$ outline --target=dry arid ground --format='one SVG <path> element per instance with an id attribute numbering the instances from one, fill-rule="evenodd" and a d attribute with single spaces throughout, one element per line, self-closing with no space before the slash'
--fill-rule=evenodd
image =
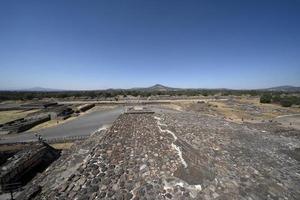
<path id="1" fill-rule="evenodd" d="M 57 143 L 51 144 L 49 145 L 56 149 L 61 149 L 62 150 L 66 149 L 70 149 L 74 143 L 72 142 L 67 142 L 63 143 Z"/>
<path id="2" fill-rule="evenodd" d="M 23 118 L 30 114 L 37 112 L 39 110 L 27 110 L 29 111 L 21 110 L 12 110 L 8 111 L 0 111 L 0 124 L 4 123 L 21 118 Z"/>
<path id="3" fill-rule="evenodd" d="M 31 143 L 25 144 L 18 144 L 12 143 L 14 144 L 1 144 L 0 147 L 0 152 L 2 152 L 17 151 L 27 148 L 30 144 Z M 66 142 L 62 143 L 52 143 L 49 145 L 56 149 L 70 149 L 71 147 L 74 143 L 72 142 Z"/>
<path id="4" fill-rule="evenodd" d="M 300 114 L 300 107 L 294 107 L 286 108 L 276 104 L 264 104 L 260 103 L 258 97 L 250 97 L 244 96 L 240 97 L 228 96 L 230 97 L 225 97 L 219 100 L 218 99 L 210 100 L 204 99 L 197 102 L 187 102 L 173 103 L 172 105 L 168 105 L 168 107 L 172 107 L 177 110 L 183 110 L 188 111 L 217 116 L 223 116 L 225 120 L 226 120 L 238 123 L 248 122 L 255 123 L 267 121 L 280 121 L 277 117 L 288 115 L 295 115 Z M 297 124 L 299 123 L 299 117 L 296 117 L 287 122 L 283 124 L 298 128 Z"/>

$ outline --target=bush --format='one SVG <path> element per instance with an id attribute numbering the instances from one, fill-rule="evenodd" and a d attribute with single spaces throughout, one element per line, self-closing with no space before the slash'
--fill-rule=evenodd
<path id="1" fill-rule="evenodd" d="M 275 103 L 280 103 L 281 99 L 280 95 L 276 95 L 272 97 L 272 102 Z"/>
<path id="2" fill-rule="evenodd" d="M 293 104 L 293 102 L 289 99 L 282 99 L 280 103 L 283 107 L 291 107 Z"/>
<path id="3" fill-rule="evenodd" d="M 272 95 L 268 94 L 263 94 L 260 98 L 260 103 L 271 103 L 272 97 Z"/>
<path id="4" fill-rule="evenodd" d="M 202 93 L 203 96 L 208 96 L 208 92 L 205 91 L 203 92 Z"/>

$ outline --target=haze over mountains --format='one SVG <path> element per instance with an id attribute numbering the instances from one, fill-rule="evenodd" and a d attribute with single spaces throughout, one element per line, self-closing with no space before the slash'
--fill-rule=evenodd
<path id="1" fill-rule="evenodd" d="M 207 88 L 176 88 L 165 86 L 161 84 L 155 84 L 155 85 L 148 87 L 137 87 L 129 89 L 125 89 L 125 90 L 129 90 L 148 91 L 174 91 L 190 89 L 209 89 Z M 258 89 L 252 89 L 255 90 L 271 91 L 290 92 L 300 92 L 300 87 L 285 85 L 284 86 L 280 86 L 268 88 Z M 38 87 L 34 87 L 32 88 L 24 89 L 20 89 L 12 90 L 10 91 L 15 91 L 42 92 L 51 92 L 68 91 L 72 91 L 70 90 L 57 89 L 49 88 Z M 211 90 L 215 90 L 213 89 L 220 90 L 233 90 L 229 88 L 208 88 Z M 114 88 L 110 89 L 107 90 L 114 90 Z M 9 91 L 11 90 L 6 90 Z"/>
<path id="2" fill-rule="evenodd" d="M 290 92 L 298 92 L 300 91 L 300 87 L 290 86 L 286 85 L 288 86 L 282 86 L 274 87 L 266 89 L 265 90 L 271 91 L 275 91 Z"/>
<path id="3" fill-rule="evenodd" d="M 133 88 L 138 90 L 155 91 L 174 91 L 188 89 L 209 89 L 207 88 L 175 88 L 166 86 L 159 84 L 157 84 L 150 87 L 144 88 Z M 281 86 L 268 88 L 258 89 L 252 89 L 255 90 L 259 90 L 274 91 L 291 92 L 300 92 L 300 87 L 291 86 L 287 86 L 287 85 L 285 86 Z M 222 90 L 233 90 L 229 88 L 213 88 L 212 91 L 213 89 Z"/>
<path id="4" fill-rule="evenodd" d="M 42 91 L 50 92 L 53 91 L 64 91 L 61 89 L 56 89 L 50 88 L 36 87 L 32 87 L 34 88 L 30 88 L 21 90 L 22 91 L 37 91 L 35 92 Z"/>

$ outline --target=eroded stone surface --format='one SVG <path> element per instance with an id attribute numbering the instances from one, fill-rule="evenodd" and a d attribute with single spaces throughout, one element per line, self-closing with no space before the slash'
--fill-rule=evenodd
<path id="1" fill-rule="evenodd" d="M 182 113 L 162 115 L 162 123 L 168 124 L 168 128 L 173 130 L 181 143 L 183 153 L 183 157 L 189 165 L 196 167 L 198 176 L 202 178 L 202 191 L 198 193 L 198 198 L 203 199 L 300 199 L 300 167 L 296 152 L 300 144 L 300 132 L 295 130 L 285 129 L 269 123 L 261 124 L 237 124 L 224 121 L 217 117 L 206 116 L 193 113 Z M 178 170 L 174 175 L 186 179 L 193 180 L 193 173 Z M 290 155 L 283 152 L 294 152 Z"/>
<path id="2" fill-rule="evenodd" d="M 291 135 L 277 134 L 288 130 L 273 130 L 275 125 L 271 127 L 262 125 L 238 124 L 227 122 L 220 118 L 185 112 L 176 113 L 154 114 L 122 114 L 108 131 L 93 136 L 83 144 L 74 147 L 73 153 L 60 159 L 44 173 L 33 181 L 32 185 L 40 185 L 43 189 L 32 199 L 194 199 L 300 199 L 299 187 L 300 183 L 300 170 L 299 161 L 286 152 L 298 152 L 299 144 L 299 131 Z"/>

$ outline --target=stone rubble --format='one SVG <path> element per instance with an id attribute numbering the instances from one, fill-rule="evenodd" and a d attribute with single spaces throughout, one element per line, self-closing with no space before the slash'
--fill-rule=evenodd
<path id="1" fill-rule="evenodd" d="M 197 198 L 202 199 L 300 199 L 300 166 L 295 153 L 292 157 L 290 153 L 298 150 L 300 146 L 300 132 L 296 130 L 285 129 L 274 123 L 270 126 L 270 123 L 260 124 L 239 124 L 227 122 L 217 117 L 210 116 L 193 113 L 182 112 L 175 114 L 167 114 L 160 116 L 172 131 L 175 132 L 183 152 L 183 157 L 189 165 L 195 166 L 199 170 L 198 175 L 202 176 L 202 191 L 198 194 Z M 191 180 L 192 178 L 183 170 L 179 173 L 173 174 L 182 179 Z"/>
<path id="2" fill-rule="evenodd" d="M 26 199 L 73 199 L 77 200 L 90 199 L 217 199 L 300 199 L 300 166 L 296 156 L 292 156 L 300 146 L 300 132 L 291 135 L 277 134 L 272 129 L 262 125 L 238 124 L 226 121 L 219 117 L 210 116 L 187 112 L 177 112 L 175 113 L 159 113 L 122 114 L 107 131 L 101 131 L 90 138 L 82 144 L 75 146 L 71 153 L 63 156 L 43 173 L 32 181 L 28 188 L 41 187 L 40 192 Z M 24 197 L 29 189 L 25 190 L 20 196 Z"/>

